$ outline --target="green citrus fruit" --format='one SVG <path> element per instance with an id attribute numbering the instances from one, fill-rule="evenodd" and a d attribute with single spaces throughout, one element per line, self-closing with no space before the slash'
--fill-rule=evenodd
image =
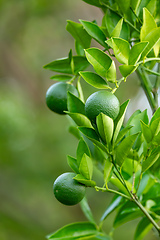
<path id="1" fill-rule="evenodd" d="M 100 113 L 104 113 L 105 114 L 114 120 L 118 116 L 120 108 L 120 104 L 119 101 L 115 95 L 105 90 L 101 90 L 94 93 L 89 96 L 85 104 L 85 109 L 86 115 L 91 121 L 95 122 L 96 118 Z"/>
<path id="2" fill-rule="evenodd" d="M 81 184 L 72 178 L 76 176 L 76 174 L 75 173 L 67 172 L 69 173 L 64 173 L 58 177 L 55 181 L 53 185 L 53 188 L 54 194 L 57 200 L 62 203 L 66 205 L 74 205 L 78 203 L 82 200 L 85 195 L 86 189 L 85 185 L 83 185 Z"/>
<path id="3" fill-rule="evenodd" d="M 67 93 L 68 91 L 77 96 L 78 96 L 78 92 L 74 85 L 69 84 L 65 82 L 58 82 L 50 86 L 46 93 L 46 103 L 49 109 L 56 113 L 63 114 L 65 114 L 64 111 L 67 111 Z"/>

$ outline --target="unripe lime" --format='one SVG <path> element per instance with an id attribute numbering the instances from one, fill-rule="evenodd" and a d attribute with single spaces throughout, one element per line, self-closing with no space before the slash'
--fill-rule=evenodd
<path id="1" fill-rule="evenodd" d="M 78 96 L 78 92 L 74 85 L 68 84 L 70 83 L 62 82 L 58 82 L 50 86 L 46 93 L 46 103 L 49 109 L 56 113 L 63 114 L 65 114 L 64 111 L 67 111 L 67 93 L 68 91 L 77 96 Z"/>
<path id="2" fill-rule="evenodd" d="M 55 181 L 53 185 L 53 188 L 54 194 L 57 200 L 62 203 L 66 205 L 74 205 L 78 203 L 82 200 L 85 195 L 86 189 L 85 185 L 82 184 L 73 179 L 76 175 L 75 173 L 67 172 L 69 173 L 64 173 L 58 177 Z"/>
<path id="3" fill-rule="evenodd" d="M 85 104 L 85 109 L 86 115 L 91 121 L 95 122 L 96 117 L 101 113 L 103 113 L 105 114 L 114 120 L 118 116 L 120 108 L 120 105 L 119 101 L 115 95 L 105 90 L 100 90 L 102 91 L 98 91 L 89 96 Z"/>

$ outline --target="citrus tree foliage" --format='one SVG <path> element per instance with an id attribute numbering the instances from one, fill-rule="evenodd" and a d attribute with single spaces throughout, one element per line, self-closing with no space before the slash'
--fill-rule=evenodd
<path id="1" fill-rule="evenodd" d="M 75 47 L 76 55 L 72 55 L 72 50 L 70 50 L 68 56 L 62 59 L 58 59 L 44 66 L 45 68 L 57 73 L 51 79 L 58 81 L 65 81 L 71 84 L 75 84 L 79 93 L 78 97 L 68 91 L 67 104 L 68 110 L 64 112 L 68 114 L 73 121 L 69 130 L 79 140 L 76 157 L 67 156 L 68 163 L 72 170 L 76 175 L 74 179 L 87 187 L 91 187 L 98 195 L 97 191 L 110 192 L 114 194 L 114 198 L 102 215 L 100 221 L 96 224 L 91 210 L 85 197 L 80 203 L 81 207 L 88 221 L 70 224 L 49 235 L 47 239 L 102 239 L 111 240 L 112 238 L 103 228 L 103 223 L 112 212 L 116 210 L 116 214 L 113 225 L 114 229 L 125 223 L 134 219 L 138 218 L 139 222 L 135 231 L 134 239 L 141 240 L 154 227 L 160 235 L 160 227 L 157 222 L 160 218 L 160 122 L 160 108 L 158 108 L 159 63 L 160 59 L 159 55 L 160 45 L 160 4 L 158 0 L 83 0 L 88 4 L 95 6 L 101 9 L 103 13 L 102 24 L 99 26 L 95 20 L 92 22 L 80 19 L 78 23 L 71 20 L 67 21 L 66 29 L 71 34 L 75 41 Z M 98 114 L 95 122 L 90 121 L 85 112 L 85 104 L 80 80 L 83 79 L 97 90 L 102 90 L 109 91 L 113 93 L 118 89 L 121 83 L 126 81 L 133 72 L 136 72 L 142 86 L 149 102 L 153 115 L 150 120 L 147 114 L 147 110 L 143 111 L 138 110 L 134 112 L 127 122 L 124 125 L 124 120 L 129 100 L 121 104 L 119 114 L 114 120 L 103 113 Z M 97 186 L 96 180 L 93 177 L 93 165 L 101 171 L 103 180 L 103 186 Z M 115 57 L 119 63 L 119 68 L 121 75 L 120 79 L 117 78 L 117 72 L 115 63 L 112 57 Z M 90 46 L 92 38 L 99 44 L 99 47 Z M 155 75 L 154 81 L 151 81 L 151 75 Z"/>

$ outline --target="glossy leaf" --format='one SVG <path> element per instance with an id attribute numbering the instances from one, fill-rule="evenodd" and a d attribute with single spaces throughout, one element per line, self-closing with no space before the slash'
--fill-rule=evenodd
<path id="1" fill-rule="evenodd" d="M 67 94 L 67 107 L 69 112 L 74 113 L 79 113 L 85 115 L 85 104 L 77 97 L 73 94 L 69 92 Z"/>
<path id="2" fill-rule="evenodd" d="M 160 106 L 153 115 L 150 122 L 150 126 L 153 124 L 151 123 L 157 119 L 160 119 Z"/>
<path id="3" fill-rule="evenodd" d="M 84 152 L 87 156 L 91 157 L 91 154 L 89 148 L 87 144 L 84 140 L 85 139 L 81 138 L 78 144 L 76 155 L 77 155 L 77 162 L 79 167 L 82 158 L 84 154 Z"/>
<path id="4" fill-rule="evenodd" d="M 81 56 L 85 56 L 84 48 L 82 46 L 76 39 L 75 41 L 75 48 L 77 55 Z"/>
<path id="5" fill-rule="evenodd" d="M 128 196 L 130 196 L 129 192 L 127 190 L 124 186 L 119 180 L 118 178 L 112 177 L 111 176 L 110 182 L 114 185 L 122 192 Z M 130 191 L 132 190 L 132 184 L 130 182 L 126 181 L 125 181 L 127 186 Z"/>
<path id="6" fill-rule="evenodd" d="M 83 24 L 77 23 L 69 20 L 68 19 L 66 28 L 68 32 L 72 35 L 75 40 L 79 42 L 84 49 L 90 47 L 91 42 L 91 38 L 90 36 L 85 30 L 82 25 Z"/>
<path id="7" fill-rule="evenodd" d="M 102 77 L 95 73 L 91 72 L 79 72 L 81 76 L 82 76 L 85 81 L 94 87 L 100 89 L 111 89 L 111 88 Z"/>
<path id="8" fill-rule="evenodd" d="M 117 198 L 111 202 L 105 211 L 100 220 L 101 222 L 105 220 L 108 216 L 110 214 L 116 209 L 119 207 L 122 200 L 122 197 L 121 196 L 117 196 L 119 197 L 115 197 Z"/>
<path id="9" fill-rule="evenodd" d="M 122 29 L 123 23 L 123 18 L 121 18 L 118 22 L 114 29 L 113 30 L 111 34 L 111 37 L 119 37 Z"/>
<path id="10" fill-rule="evenodd" d="M 118 116 L 115 120 L 114 123 L 115 127 L 114 128 L 113 143 L 116 141 L 118 135 L 123 123 L 127 107 L 129 103 L 129 100 L 127 100 L 127 101 L 123 103 L 120 107 L 120 111 Z"/>
<path id="11" fill-rule="evenodd" d="M 147 170 L 159 159 L 160 155 L 160 146 L 159 146 L 155 148 L 152 152 L 150 156 L 143 162 L 142 167 L 142 172 L 145 172 Z"/>
<path id="12" fill-rule="evenodd" d="M 149 218 L 144 217 L 139 223 L 136 229 L 135 235 L 134 238 L 136 240 L 140 240 L 144 239 L 145 235 L 151 230 L 153 226 L 148 219 Z"/>
<path id="13" fill-rule="evenodd" d="M 122 75 L 122 76 L 126 78 L 130 75 L 136 70 L 138 66 L 130 65 L 123 65 L 119 66 L 119 69 Z"/>
<path id="14" fill-rule="evenodd" d="M 132 0 L 124 0 L 126 1 L 122 0 L 116 0 L 116 2 L 119 7 L 119 8 L 123 14 L 126 14 L 128 12 L 130 5 L 130 1 Z"/>
<path id="15" fill-rule="evenodd" d="M 87 180 L 91 180 L 92 179 L 93 171 L 93 165 L 92 160 L 89 156 L 84 153 L 80 162 L 79 169 L 80 174 L 86 178 Z"/>
<path id="16" fill-rule="evenodd" d="M 145 49 L 142 54 L 142 59 L 148 54 L 159 40 L 160 38 L 160 27 L 159 27 L 152 29 L 152 30 L 144 39 L 144 41 L 150 42 L 149 43 Z"/>
<path id="17" fill-rule="evenodd" d="M 113 119 L 106 115 L 102 113 L 101 113 L 97 116 L 96 121 L 98 130 L 101 137 L 104 142 L 105 143 L 109 144 L 111 141 L 113 135 L 114 125 Z"/>
<path id="18" fill-rule="evenodd" d="M 70 81 L 73 77 L 74 76 L 67 75 L 57 74 L 59 75 L 55 75 L 51 77 L 52 80 L 57 81 Z"/>
<path id="19" fill-rule="evenodd" d="M 63 227 L 57 231 L 53 233 L 46 237 L 49 239 L 63 240 L 63 239 L 67 240 L 71 239 L 72 240 L 79 239 L 81 237 L 85 237 L 95 235 L 99 233 L 95 225 L 95 224 L 88 222 L 77 222 L 79 223 L 75 223 L 69 224 Z"/>
<path id="20" fill-rule="evenodd" d="M 70 156 L 67 156 L 67 160 L 68 164 L 74 172 L 78 174 L 79 172 L 78 164 L 77 163 L 77 159 L 74 158 Z"/>
<path id="21" fill-rule="evenodd" d="M 129 42 L 121 38 L 112 38 L 113 49 L 114 51 L 115 56 L 120 63 L 128 64 L 129 55 L 130 51 L 130 47 Z"/>
<path id="22" fill-rule="evenodd" d="M 80 203 L 81 208 L 84 214 L 89 221 L 95 224 L 95 221 L 91 210 L 86 197 L 84 197 Z"/>
<path id="23" fill-rule="evenodd" d="M 157 25 L 153 17 L 150 13 L 147 8 L 143 8 L 143 23 L 140 33 L 140 40 L 143 41 L 144 41 L 144 40 L 149 33 L 155 28 L 157 28 Z"/>
<path id="24" fill-rule="evenodd" d="M 98 74 L 103 77 L 107 79 L 109 81 L 115 81 L 116 79 L 116 69 L 114 63 L 110 57 L 105 53 L 101 50 L 97 48 L 92 48 L 85 50 L 87 59 L 89 62 L 94 68 L 97 73 Z"/>
<path id="25" fill-rule="evenodd" d="M 129 152 L 131 149 L 138 135 L 138 133 L 135 134 L 131 135 L 130 135 L 123 140 L 118 146 L 116 149 L 116 153 L 114 154 L 116 154 L 115 159 L 116 163 L 121 167 L 126 158 L 129 153 Z"/>
<path id="26" fill-rule="evenodd" d="M 77 175 L 72 179 L 74 179 L 80 183 L 85 185 L 87 187 L 95 187 L 96 186 L 96 182 L 95 181 L 86 179 L 83 175 L 79 174 Z"/>
<path id="27" fill-rule="evenodd" d="M 113 166 L 112 162 L 110 162 L 108 158 L 107 158 L 105 162 L 104 173 L 104 182 L 107 188 L 108 181 L 110 180 L 110 176 Z"/>
<path id="28" fill-rule="evenodd" d="M 146 124 L 142 121 L 141 120 L 141 124 L 142 132 L 144 137 L 148 144 L 149 143 L 152 141 L 153 135 L 152 137 L 152 132 L 148 125 Z"/>
<path id="29" fill-rule="evenodd" d="M 125 136 L 127 133 L 133 126 L 130 126 L 130 125 L 126 127 L 121 130 L 118 135 L 117 139 L 115 143 L 115 145 L 119 143 Z"/>
<path id="30" fill-rule="evenodd" d="M 58 59 L 44 66 L 44 68 L 48 69 L 52 71 L 57 72 L 69 74 L 73 74 L 70 62 L 70 60 L 67 56 L 67 58 L 64 58 Z M 89 65 L 89 64 L 85 57 L 81 56 L 73 56 L 74 68 L 74 73 L 79 73 L 77 72 L 82 71 L 86 69 Z"/>
<path id="31" fill-rule="evenodd" d="M 65 111 L 74 121 L 78 126 L 83 126 L 91 128 L 92 126 L 90 121 L 85 115 L 78 113 L 73 113 Z"/>
<path id="32" fill-rule="evenodd" d="M 92 22 L 81 20 L 80 21 L 82 24 L 84 28 L 90 36 L 94 39 L 100 44 L 104 47 L 107 48 L 108 48 L 108 45 L 105 43 L 106 37 L 102 30 L 101 29 L 98 25 Z"/>
<path id="33" fill-rule="evenodd" d="M 140 42 L 138 43 L 137 43 L 132 47 L 130 51 L 128 64 L 131 65 L 135 65 L 138 61 L 140 59 L 141 55 L 147 46 L 148 44 L 148 42 Z"/>

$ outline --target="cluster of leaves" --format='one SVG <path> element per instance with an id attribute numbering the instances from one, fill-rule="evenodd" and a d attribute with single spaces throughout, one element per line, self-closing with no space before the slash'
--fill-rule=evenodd
<path id="1" fill-rule="evenodd" d="M 160 181 L 159 174 L 160 146 L 160 108 L 156 110 L 156 96 L 151 94 L 157 84 L 157 80 L 152 86 L 145 74 L 149 72 L 158 76 L 160 75 L 153 70 L 159 60 L 160 40 L 160 6 L 158 0 L 110 0 L 84 0 L 84 2 L 95 6 L 101 8 L 104 13 L 101 26 L 97 25 L 96 21 L 91 22 L 82 20 L 78 23 L 71 21 L 67 21 L 67 30 L 72 35 L 75 40 L 75 48 L 77 55 L 74 57 L 71 50 L 66 58 L 56 60 L 46 65 L 45 68 L 59 73 L 50 78 L 57 81 L 66 81 L 71 83 L 76 80 L 79 98 L 68 92 L 68 109 L 67 113 L 73 121 L 69 131 L 79 139 L 76 158 L 68 156 L 68 163 L 72 170 L 77 174 L 75 178 L 78 182 L 102 191 L 111 192 L 117 194 L 103 214 L 100 220 L 99 226 L 101 226 L 109 214 L 118 209 L 114 222 L 114 228 L 115 228 L 128 221 L 141 217 L 135 233 L 135 239 L 142 239 L 160 218 L 160 205 L 159 200 L 160 194 L 159 185 Z M 105 89 L 115 92 L 121 83 L 134 71 L 137 71 L 153 111 L 155 112 L 150 122 L 146 110 L 142 112 L 139 110 L 135 111 L 124 126 L 124 120 L 126 111 L 129 101 L 124 102 L 120 107 L 120 111 L 118 116 L 114 121 L 109 117 L 102 113 L 98 115 L 94 124 L 86 117 L 83 93 L 80 81 L 81 77 L 89 84 L 98 89 Z M 64 227 L 47 237 L 51 239 L 111 239 L 96 224 L 86 199 L 81 202 L 81 207 L 89 222 L 83 223 L 75 223 Z M 103 173 L 104 186 L 100 187 L 96 186 L 96 182 L 93 178 L 93 164 Z M 119 68 L 122 78 L 118 80 L 117 76 L 115 63 L 112 57 L 113 55 L 121 64 Z M 94 39 L 101 47 L 91 47 L 91 40 Z M 92 71 L 85 71 L 89 65 L 93 67 Z M 160 232 L 158 225 L 156 229 Z"/>

